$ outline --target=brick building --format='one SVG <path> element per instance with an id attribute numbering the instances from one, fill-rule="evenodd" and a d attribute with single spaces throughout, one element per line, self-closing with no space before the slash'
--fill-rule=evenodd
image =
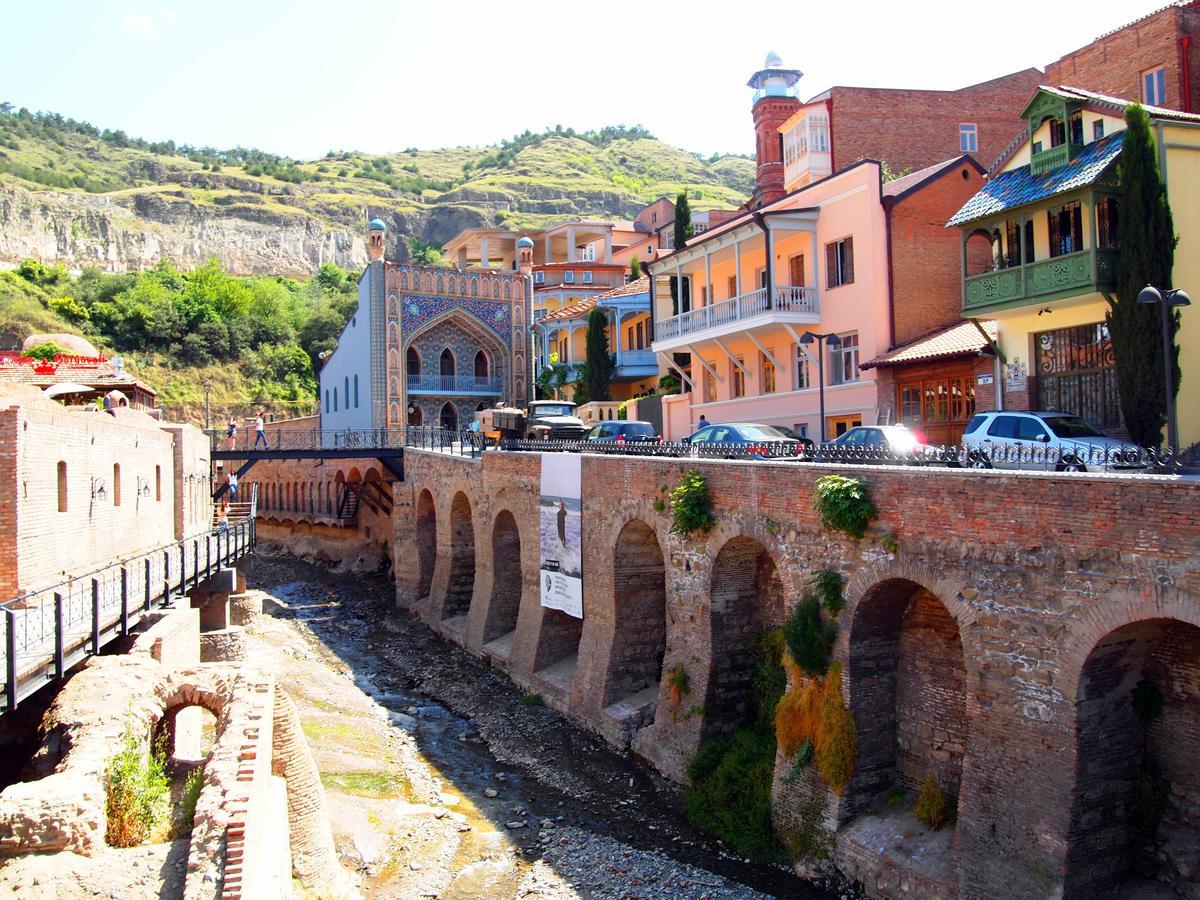
<path id="1" fill-rule="evenodd" d="M 44 398 L 34 388 L 0 384 L 0 596 L 7 599 L 24 590 L 45 586 L 73 573 L 87 571 L 194 534 L 212 526 L 208 439 L 196 428 L 185 425 L 164 426 L 137 409 L 73 409 Z"/>
<path id="2" fill-rule="evenodd" d="M 531 392 L 530 331 L 533 280 L 531 274 L 533 242 L 526 238 L 516 243 L 517 269 L 446 268 L 400 264 L 383 258 L 385 225 L 377 219 L 370 223 L 368 246 L 371 261 L 360 279 L 358 307 L 320 373 L 320 424 L 327 430 L 400 428 L 405 424 L 465 428 L 477 410 L 501 400 L 524 405 Z"/>
<path id="3" fill-rule="evenodd" d="M 1089 44 L 1047 65 L 1044 83 L 1050 85 L 1068 85 L 1138 101 L 1144 104 L 1200 114 L 1200 47 L 1193 46 L 1200 33 L 1200 1 L 1175 2 L 1101 36 Z"/>

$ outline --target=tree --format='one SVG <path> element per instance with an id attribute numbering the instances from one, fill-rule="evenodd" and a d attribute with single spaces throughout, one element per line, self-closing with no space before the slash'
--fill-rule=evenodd
<path id="1" fill-rule="evenodd" d="M 588 318 L 588 327 L 586 339 L 586 353 L 583 380 L 588 398 L 593 401 L 611 401 L 611 381 L 615 365 L 609 349 L 606 327 L 606 317 L 603 311 L 597 307 L 592 309 Z"/>
<path id="2" fill-rule="evenodd" d="M 639 258 L 635 255 L 631 258 L 631 262 L 630 266 L 631 270 L 630 280 L 635 281 L 641 277 L 641 264 Z"/>
<path id="3" fill-rule="evenodd" d="M 1110 297 L 1106 322 L 1114 350 L 1118 393 L 1130 440 L 1145 447 L 1159 445 L 1166 418 L 1166 408 L 1160 309 L 1157 304 L 1138 304 L 1137 295 L 1148 283 L 1165 290 L 1171 286 L 1175 242 L 1171 211 L 1160 175 L 1148 115 L 1142 107 L 1135 104 L 1126 110 L 1126 129 L 1118 165 L 1121 191 L 1117 232 L 1118 248 L 1116 297 Z M 1178 311 L 1171 316 L 1173 375 L 1176 394 L 1180 383 L 1179 352 L 1173 338 L 1179 324 Z"/>
<path id="4" fill-rule="evenodd" d="M 69 351 L 53 341 L 48 341 L 23 351 L 24 355 L 32 358 L 49 361 L 54 359 L 56 355 L 69 355 Z"/>
<path id="5" fill-rule="evenodd" d="M 674 230 L 674 241 L 675 249 L 682 248 L 688 239 L 694 236 L 694 227 L 691 221 L 690 206 L 687 191 L 681 191 L 677 196 L 675 207 Z"/>
<path id="6" fill-rule="evenodd" d="M 566 384 L 572 368 L 564 362 L 560 362 L 556 353 L 550 353 L 548 363 L 540 369 L 535 379 L 535 384 L 545 399 L 559 399 L 559 391 Z"/>

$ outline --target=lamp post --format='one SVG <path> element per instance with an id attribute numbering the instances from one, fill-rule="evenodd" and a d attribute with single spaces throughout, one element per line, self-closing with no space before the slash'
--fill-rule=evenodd
<path id="1" fill-rule="evenodd" d="M 818 346 L 817 360 L 818 364 L 819 402 L 820 426 L 820 443 L 826 443 L 826 429 L 823 368 L 824 350 L 825 345 L 831 348 L 840 346 L 841 341 L 836 333 L 815 333 L 810 331 L 801 336 L 800 343 L 807 345 L 816 342 Z"/>
<path id="2" fill-rule="evenodd" d="M 1162 291 L 1149 284 L 1138 293 L 1137 303 L 1160 303 L 1162 313 L 1162 337 L 1165 393 L 1167 416 L 1167 443 L 1169 448 L 1178 449 L 1179 445 L 1177 428 L 1175 394 L 1173 382 L 1173 370 L 1171 349 L 1172 345 L 1170 326 L 1170 317 L 1172 308 L 1187 306 L 1191 303 L 1189 295 L 1181 289 L 1169 289 Z"/>
<path id="3" fill-rule="evenodd" d="M 205 393 L 205 431 L 211 429 L 210 412 L 210 396 L 211 380 L 206 378 L 202 383 Z"/>

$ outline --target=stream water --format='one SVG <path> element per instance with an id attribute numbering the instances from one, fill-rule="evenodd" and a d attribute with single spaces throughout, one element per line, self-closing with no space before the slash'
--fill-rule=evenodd
<path id="1" fill-rule="evenodd" d="M 251 581 L 281 601 L 282 615 L 298 617 L 348 668 L 357 686 L 388 711 L 392 725 L 413 735 L 425 763 L 456 798 L 453 809 L 475 827 L 460 830 L 451 884 L 438 896 L 456 898 L 496 896 L 490 889 L 507 875 L 496 845 L 516 844 L 527 860 L 538 858 L 545 848 L 536 825 L 544 820 L 608 836 L 637 849 L 657 850 L 678 861 L 703 868 L 727 880 L 726 891 L 742 886 L 775 896 L 823 900 L 847 895 L 845 888 L 819 886 L 796 878 L 787 867 L 751 862 L 686 822 L 680 789 L 628 755 L 617 752 L 551 710 L 520 704 L 521 692 L 502 674 L 439 637 L 393 604 L 391 585 L 379 578 L 334 575 L 300 562 L 257 558 Z"/>

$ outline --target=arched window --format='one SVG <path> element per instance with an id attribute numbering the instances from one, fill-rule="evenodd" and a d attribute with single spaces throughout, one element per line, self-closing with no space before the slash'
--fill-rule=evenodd
<path id="1" fill-rule="evenodd" d="M 458 418 L 457 413 L 452 403 L 446 402 L 442 408 L 440 415 L 440 425 L 443 429 L 450 430 L 457 430 L 458 424 Z"/>
<path id="2" fill-rule="evenodd" d="M 455 375 L 455 361 L 454 356 L 449 348 L 445 348 L 441 353 L 440 362 L 440 374 L 443 376 L 449 376 L 451 377 Z"/>
<path id="3" fill-rule="evenodd" d="M 58 507 L 58 512 L 68 512 L 67 465 L 66 461 L 59 461 L 57 465 L 57 485 Z"/>
<path id="4" fill-rule="evenodd" d="M 325 391 L 324 405 L 324 409 L 325 413 L 330 413 L 330 392 L 327 388 Z"/>
<path id="5" fill-rule="evenodd" d="M 114 506 L 121 506 L 121 469 L 120 464 L 114 464 L 113 469 L 113 500 Z"/>
<path id="6" fill-rule="evenodd" d="M 335 387 L 333 393 L 333 410 L 334 412 L 338 411 L 338 394 Z"/>
<path id="7" fill-rule="evenodd" d="M 420 407 L 413 404 L 410 407 L 408 418 L 408 424 L 415 427 L 422 425 L 422 412 Z"/>
<path id="8" fill-rule="evenodd" d="M 350 409 L 350 385 L 349 376 L 344 377 L 344 404 L 345 408 Z"/>
<path id="9" fill-rule="evenodd" d="M 408 376 L 420 375 L 421 371 L 421 361 L 419 353 L 415 347 L 411 346 L 407 349 L 406 358 L 406 367 Z"/>
<path id="10" fill-rule="evenodd" d="M 358 386 L 359 382 L 357 373 L 353 376 L 354 394 L 354 407 L 357 408 L 359 407 L 359 393 Z"/>
<path id="11" fill-rule="evenodd" d="M 474 364 L 474 371 L 476 379 L 487 379 L 489 375 L 489 361 L 487 355 L 481 350 L 475 355 Z"/>

